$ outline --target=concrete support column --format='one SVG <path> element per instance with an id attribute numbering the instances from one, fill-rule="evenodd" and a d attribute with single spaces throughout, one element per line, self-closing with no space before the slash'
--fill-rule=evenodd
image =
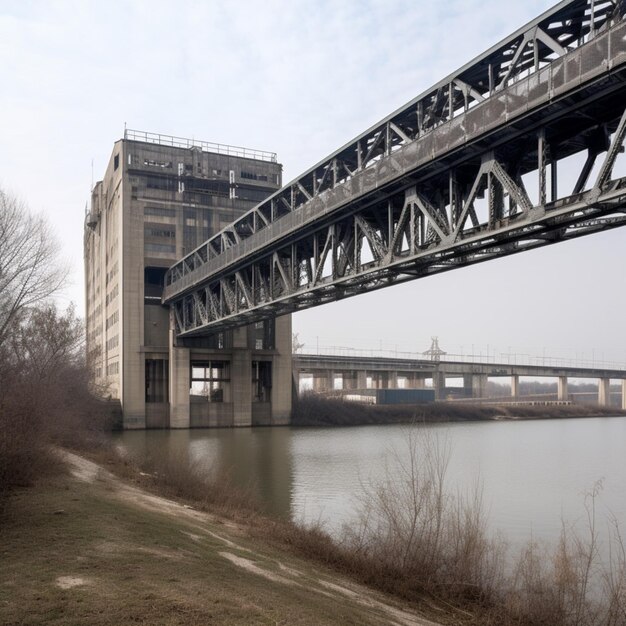
<path id="1" fill-rule="evenodd" d="M 601 406 L 610 406 L 610 379 L 602 378 L 604 379 L 599 379 L 598 396 L 598 404 Z"/>
<path id="2" fill-rule="evenodd" d="M 445 373 L 441 372 L 433 372 L 433 385 L 435 392 L 435 400 L 441 400 L 445 399 L 445 395 L 446 379 Z"/>
<path id="3" fill-rule="evenodd" d="M 469 398 L 473 397 L 473 374 L 463 374 L 463 383 L 464 397 Z"/>
<path id="4" fill-rule="evenodd" d="M 423 389 L 425 386 L 425 379 L 420 377 L 416 375 L 414 375 L 412 381 L 412 388 L 419 389 Z"/>
<path id="5" fill-rule="evenodd" d="M 626 411 L 626 379 L 625 379 L 623 380 L 622 381 L 622 409 Z"/>
<path id="6" fill-rule="evenodd" d="M 292 400 L 291 372 L 292 368 L 292 322 L 291 315 L 280 316 L 275 321 L 275 344 L 278 354 L 273 358 L 272 369 L 271 412 L 271 424 L 288 424 L 291 418 Z"/>
<path id="7" fill-rule="evenodd" d="M 232 350 L 231 373 L 231 388 L 233 407 L 233 426 L 250 426 L 252 423 L 251 407 L 252 397 L 252 357 L 250 349 L 236 348 Z"/>
<path id="8" fill-rule="evenodd" d="M 252 355 L 247 342 L 247 327 L 233 329 L 233 345 L 231 365 L 231 394 L 233 405 L 233 426 L 250 426 L 252 422 Z"/>
<path id="9" fill-rule="evenodd" d="M 326 391 L 327 379 L 325 375 L 323 375 L 319 372 L 313 372 L 312 389 L 317 392 L 321 392 Z"/>
<path id="10" fill-rule="evenodd" d="M 511 396 L 516 399 L 519 395 L 519 375 L 512 375 L 511 378 Z"/>
<path id="11" fill-rule="evenodd" d="M 481 398 L 485 397 L 487 388 L 488 376 L 485 374 L 473 374 L 472 377 L 472 398 Z"/>
<path id="12" fill-rule="evenodd" d="M 558 390 L 557 401 L 568 401 L 568 378 L 565 376 L 560 376 L 558 379 Z"/>
<path id="13" fill-rule="evenodd" d="M 350 371 L 342 371 L 342 388 L 345 390 L 351 390 L 355 389 L 355 381 L 354 372 Z"/>
<path id="14" fill-rule="evenodd" d="M 389 372 L 388 373 L 388 388 L 394 389 L 398 388 L 398 375 L 397 371 L 391 371 Z"/>
<path id="15" fill-rule="evenodd" d="M 169 388 L 170 410 L 170 428 L 189 428 L 190 424 L 190 352 L 189 348 L 178 347 L 174 345 L 174 330 L 169 330 Z"/>
<path id="16" fill-rule="evenodd" d="M 362 390 L 366 389 L 367 387 L 367 372 L 364 370 L 360 370 L 356 372 L 357 382 L 357 389 Z"/>

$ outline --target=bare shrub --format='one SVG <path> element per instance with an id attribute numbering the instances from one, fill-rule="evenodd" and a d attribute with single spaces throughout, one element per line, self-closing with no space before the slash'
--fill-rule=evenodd
<path id="1" fill-rule="evenodd" d="M 357 527 L 347 531 L 346 542 L 350 548 L 371 562 L 377 562 L 396 570 L 411 581 L 411 586 L 446 598 L 471 602 L 484 602 L 494 596 L 496 584 L 501 577 L 503 562 L 503 545 L 488 539 L 480 488 L 468 497 L 460 494 L 452 495 L 447 491 L 445 478 L 450 454 L 449 442 L 438 440 L 430 431 L 413 427 L 406 432 L 408 455 L 396 453 L 392 467 L 388 468 L 386 478 L 380 483 L 366 489 L 360 512 L 360 522 Z"/>
<path id="2" fill-rule="evenodd" d="M 624 546 L 617 524 L 613 518 L 611 524 L 612 532 L 608 538 L 609 557 L 608 562 L 602 560 L 599 549 L 600 543 L 596 517 L 596 502 L 602 487 L 600 480 L 585 497 L 585 522 L 583 530 L 563 523 L 558 543 L 552 551 L 534 541 L 525 547 L 516 563 L 513 578 L 502 593 L 508 614 L 514 623 L 551 624 L 558 626 L 613 626 L 626 624 L 626 566 Z"/>
<path id="3" fill-rule="evenodd" d="M 626 552 L 622 536 L 616 520 L 612 518 L 610 522 L 611 538 L 609 549 L 609 561 L 602 574 L 604 596 L 606 600 L 606 626 L 616 626 L 626 624 Z"/>

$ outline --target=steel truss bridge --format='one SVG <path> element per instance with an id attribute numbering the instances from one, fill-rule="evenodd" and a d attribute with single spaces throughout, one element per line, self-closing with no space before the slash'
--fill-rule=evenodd
<path id="1" fill-rule="evenodd" d="M 626 130 L 626 0 L 565 0 L 321 161 L 168 269 L 162 302 L 171 306 L 178 336 L 209 334 L 399 283 L 626 224 L 626 179 L 612 176 L 616 158 L 622 152 Z M 558 183 L 559 167 L 572 154 L 580 164 L 574 189 L 565 194 Z"/>

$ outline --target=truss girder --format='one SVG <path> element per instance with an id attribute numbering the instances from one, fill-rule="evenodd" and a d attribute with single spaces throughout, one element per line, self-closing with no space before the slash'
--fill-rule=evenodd
<path id="1" fill-rule="evenodd" d="M 216 306 L 200 304 L 202 290 L 193 291 L 173 303 L 177 332 L 182 335 L 216 331 L 273 315 L 295 311 L 363 292 L 507 255 L 619 226 L 626 225 L 626 178 L 608 180 L 601 190 L 593 188 L 574 196 L 566 197 L 545 206 L 531 206 L 528 211 L 502 219 L 497 227 L 484 222 L 473 228 L 459 242 L 448 236 L 433 243 L 412 241 L 418 230 L 409 228 L 409 222 L 417 217 L 419 206 L 414 188 L 406 191 L 404 204 L 393 211 L 391 226 L 392 238 L 377 258 L 362 258 L 357 241 L 366 238 L 362 226 L 375 219 L 366 211 L 343 218 L 341 222 L 304 237 L 296 243 L 274 252 L 271 260 L 276 284 L 272 293 L 261 291 L 234 304 L 234 283 L 238 276 L 223 278 L 207 286 L 205 300 L 214 303 L 221 292 L 226 306 L 221 315 L 215 317 Z M 304 254 L 316 256 L 317 269 L 312 279 L 297 285 L 288 279 Z M 250 272 L 263 273 L 268 264 L 265 258 L 251 265 Z M 336 246 L 336 231 L 344 232 L 343 245 Z M 421 212 L 421 218 L 435 223 L 426 212 Z M 401 236 L 407 244 L 403 247 L 398 245 Z M 383 240 L 379 238 L 378 245 L 385 246 Z"/>
<path id="2" fill-rule="evenodd" d="M 212 332 L 256 319 L 292 311 L 399 282 L 623 224 L 623 181 L 612 177 L 615 160 L 623 148 L 626 120 L 622 109 L 626 94 L 626 23 L 622 19 L 622 3 L 573 1 L 562 3 L 482 56 L 482 61 L 461 70 L 295 180 L 169 269 L 163 301 L 174 307 L 178 333 Z M 555 170 L 551 170 L 551 190 L 547 190 L 548 168 L 554 168 L 555 160 L 587 149 L 587 157 L 571 197 L 558 197 Z M 532 200 L 522 176 L 536 171 L 538 183 L 537 200 Z M 588 179 L 596 159 L 603 159 L 600 173 L 589 190 Z"/>

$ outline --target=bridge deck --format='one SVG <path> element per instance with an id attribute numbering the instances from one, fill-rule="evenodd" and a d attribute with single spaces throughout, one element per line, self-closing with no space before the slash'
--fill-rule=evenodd
<path id="1" fill-rule="evenodd" d="M 362 357 L 296 354 L 293 358 L 294 369 L 302 371 L 353 371 L 357 370 L 366 371 L 422 372 L 431 373 L 435 371 L 449 375 L 480 374 L 494 377 L 503 376 L 513 376 L 560 377 L 626 380 L 626 370 L 600 367 L 585 367 L 532 365 L 503 363 L 483 363 L 455 361 L 377 357 Z"/>

